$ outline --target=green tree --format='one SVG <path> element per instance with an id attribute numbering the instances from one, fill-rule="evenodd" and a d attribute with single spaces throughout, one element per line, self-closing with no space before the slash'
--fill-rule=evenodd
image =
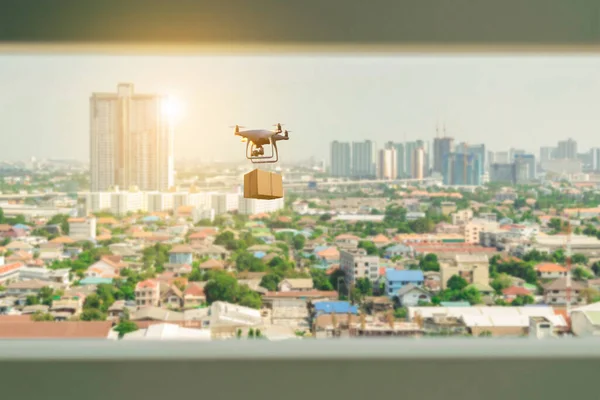
<path id="1" fill-rule="evenodd" d="M 83 311 L 80 318 L 83 321 L 101 321 L 106 320 L 106 315 L 96 308 L 88 308 Z"/>
<path id="2" fill-rule="evenodd" d="M 593 278 L 593 274 L 589 271 L 579 266 L 575 268 L 574 268 L 572 272 L 573 276 L 574 279 L 579 280 L 585 280 Z"/>
<path id="3" fill-rule="evenodd" d="M 245 251 L 241 251 L 243 252 L 238 253 L 236 257 L 236 267 L 238 271 L 262 272 L 265 271 L 266 267 L 264 263 L 253 255 Z"/>
<path id="4" fill-rule="evenodd" d="M 208 304 L 210 304 L 216 301 L 222 301 L 231 303 L 235 303 L 238 288 L 238 284 L 235 278 L 225 273 L 217 273 L 212 279 L 208 281 L 204 288 L 204 291 Z"/>
<path id="5" fill-rule="evenodd" d="M 363 249 L 366 250 L 367 254 L 369 255 L 373 255 L 378 254 L 378 250 L 374 243 L 369 241 L 360 241 L 358 247 Z"/>
<path id="6" fill-rule="evenodd" d="M 236 297 L 236 303 L 242 306 L 258 309 L 262 306 L 262 300 L 260 296 L 257 292 L 252 291 L 247 285 L 240 285 L 237 292 Z"/>
<path id="7" fill-rule="evenodd" d="M 277 291 L 278 284 L 280 283 L 281 279 L 279 275 L 271 273 L 268 274 L 263 276 L 260 283 L 260 286 L 270 291 Z"/>
<path id="8" fill-rule="evenodd" d="M 188 280 L 191 281 L 202 281 L 203 275 L 201 270 L 197 267 L 193 267 L 192 270 L 192 271 L 188 277 Z"/>
<path id="9" fill-rule="evenodd" d="M 313 268 L 310 272 L 313 282 L 314 287 L 316 290 L 329 291 L 333 291 L 334 287 L 332 283 L 324 270 L 315 268 Z"/>
<path id="10" fill-rule="evenodd" d="M 372 296 L 373 294 L 373 289 L 372 282 L 367 278 L 360 278 L 356 279 L 355 287 L 359 292 L 362 296 Z"/>
<path id="11" fill-rule="evenodd" d="M 301 234 L 298 234 L 293 237 L 293 243 L 294 249 L 298 251 L 303 249 L 305 245 L 306 239 L 306 237 L 305 236 Z"/>
<path id="12" fill-rule="evenodd" d="M 501 294 L 503 290 L 511 286 L 512 284 L 512 280 L 510 276 L 506 274 L 502 273 L 502 274 L 497 275 L 493 280 L 490 285 L 495 290 L 497 294 Z"/>
<path id="13" fill-rule="evenodd" d="M 514 298 L 510 304 L 512 305 L 510 306 L 521 306 L 534 303 L 534 298 L 528 295 L 518 295 Z"/>
<path id="14" fill-rule="evenodd" d="M 31 295 L 26 297 L 26 305 L 30 306 L 31 305 L 36 305 L 40 304 L 40 300 L 39 300 L 38 296 Z"/>
<path id="15" fill-rule="evenodd" d="M 118 337 L 121 338 L 126 334 L 132 332 L 136 331 L 139 329 L 136 323 L 132 321 L 126 320 L 119 322 L 114 328 L 115 331 L 119 333 Z"/>
<path id="16" fill-rule="evenodd" d="M 437 255 L 432 253 L 430 253 L 419 259 L 419 269 L 423 270 L 424 271 L 438 271 L 440 270 L 440 266 Z"/>
<path id="17" fill-rule="evenodd" d="M 464 289 L 468 286 L 468 282 L 465 279 L 458 275 L 453 275 L 447 282 L 447 286 L 448 290 L 456 291 L 460 291 Z"/>
<path id="18" fill-rule="evenodd" d="M 249 339 L 253 339 L 255 336 L 254 329 L 252 328 L 250 328 L 247 335 Z"/>
<path id="19" fill-rule="evenodd" d="M 42 311 L 38 311 L 33 314 L 32 314 L 31 318 L 32 320 L 37 322 L 48 321 L 54 321 L 54 316 L 50 315 L 52 314 L 41 312 Z"/>
<path id="20" fill-rule="evenodd" d="M 6 221 L 6 220 L 3 209 L 0 206 L 0 224 L 4 224 Z"/>

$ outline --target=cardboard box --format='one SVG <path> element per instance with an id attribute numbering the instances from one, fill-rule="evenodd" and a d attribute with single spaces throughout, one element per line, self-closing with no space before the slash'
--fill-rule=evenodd
<path id="1" fill-rule="evenodd" d="M 256 169 L 244 175 L 244 197 L 247 198 L 269 200 L 283 197 L 283 187 L 282 176 L 278 174 L 257 169 Z"/>

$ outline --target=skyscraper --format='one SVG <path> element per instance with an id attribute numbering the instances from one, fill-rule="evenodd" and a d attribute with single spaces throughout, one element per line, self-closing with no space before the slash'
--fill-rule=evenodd
<path id="1" fill-rule="evenodd" d="M 402 178 L 408 176 L 406 164 L 406 154 L 405 145 L 402 143 L 395 143 L 396 156 L 397 164 L 397 177 Z"/>
<path id="2" fill-rule="evenodd" d="M 596 171 L 600 171 L 600 148 L 593 148 L 591 149 L 590 150 L 590 158 L 591 170 Z"/>
<path id="3" fill-rule="evenodd" d="M 480 160 L 479 155 L 477 155 L 466 153 L 450 153 L 445 158 L 443 174 L 443 180 L 445 185 L 481 185 Z"/>
<path id="4" fill-rule="evenodd" d="M 452 151 L 453 147 L 454 139 L 450 137 L 440 137 L 442 138 L 435 137 L 433 145 L 433 171 L 435 172 L 442 173 L 444 166 L 444 161 L 447 157 Z"/>
<path id="5" fill-rule="evenodd" d="M 333 141 L 331 144 L 331 156 L 330 160 L 331 164 L 331 175 L 335 177 L 349 177 L 351 174 L 351 152 L 350 143 L 344 142 Z"/>
<path id="6" fill-rule="evenodd" d="M 536 162 L 534 154 L 517 154 L 514 161 L 516 165 L 517 177 L 517 181 L 528 181 L 533 180 L 537 177 L 536 168 Z"/>
<path id="7" fill-rule="evenodd" d="M 478 173 L 481 177 L 487 169 L 486 161 L 487 161 L 485 144 L 478 144 L 476 145 L 469 145 L 467 148 L 467 153 L 477 158 L 478 160 L 479 169 Z"/>
<path id="8" fill-rule="evenodd" d="M 417 147 L 418 147 L 416 142 L 406 142 L 404 146 L 405 152 L 405 175 L 411 177 L 413 177 L 413 166 L 414 152 Z"/>
<path id="9" fill-rule="evenodd" d="M 412 178 L 417 179 L 423 179 L 425 170 L 425 151 L 423 147 L 418 147 L 413 150 L 412 161 L 412 166 L 411 170 Z"/>
<path id="10" fill-rule="evenodd" d="M 162 95 L 134 93 L 133 84 L 118 84 L 117 93 L 93 93 L 90 98 L 90 153 L 91 191 L 105 191 L 114 186 L 125 188 L 136 186 L 141 190 L 156 191 L 165 191 L 174 185 L 173 132 L 173 122 L 170 114 L 168 97 Z"/>
<path id="11" fill-rule="evenodd" d="M 545 147 L 540 147 L 540 162 L 544 162 L 553 159 L 556 154 L 557 149 L 555 148 L 557 147 L 543 146 Z"/>
<path id="12" fill-rule="evenodd" d="M 516 163 L 495 163 L 490 166 L 490 181 L 493 182 L 509 183 L 513 185 L 517 183 L 517 178 Z"/>
<path id="13" fill-rule="evenodd" d="M 372 179 L 376 177 L 376 162 L 375 143 L 369 140 L 362 142 L 352 142 L 352 176 L 361 179 Z"/>
<path id="14" fill-rule="evenodd" d="M 556 158 L 561 159 L 577 159 L 577 142 L 570 138 L 567 140 L 558 142 L 557 154 Z"/>
<path id="15" fill-rule="evenodd" d="M 378 179 L 384 179 L 391 180 L 397 178 L 397 154 L 396 149 L 393 143 L 388 143 L 384 148 L 379 151 L 378 168 Z"/>

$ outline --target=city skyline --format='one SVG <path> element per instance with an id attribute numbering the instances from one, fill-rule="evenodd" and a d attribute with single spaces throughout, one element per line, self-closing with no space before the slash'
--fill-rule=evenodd
<path id="1" fill-rule="evenodd" d="M 445 123 L 447 135 L 458 141 L 485 144 L 491 151 L 504 151 L 513 146 L 538 155 L 539 148 L 572 137 L 584 151 L 594 146 L 594 137 L 600 126 L 600 118 L 595 111 L 595 97 L 600 89 L 600 57 L 590 56 L 505 56 L 330 56 L 302 55 L 280 56 L 152 56 L 48 55 L 2 55 L 0 65 L 0 130 L 6 140 L 2 159 L 19 160 L 31 157 L 87 160 L 89 113 L 87 102 L 90 93 L 108 91 L 120 82 L 131 82 L 145 91 L 169 94 L 179 99 L 186 110 L 176 128 L 174 157 L 178 160 L 187 159 L 242 160 L 244 155 L 237 156 L 229 126 L 236 123 L 264 128 L 280 120 L 292 131 L 294 146 L 282 151 L 282 161 L 294 161 L 312 156 L 327 160 L 328 146 L 315 146 L 316 140 L 360 141 L 369 138 L 381 146 L 388 141 L 401 142 L 434 139 L 436 125 Z"/>

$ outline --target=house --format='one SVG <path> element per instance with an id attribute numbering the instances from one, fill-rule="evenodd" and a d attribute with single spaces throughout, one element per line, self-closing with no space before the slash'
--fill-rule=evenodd
<path id="1" fill-rule="evenodd" d="M 15 241 L 11 242 L 5 246 L 6 250 L 8 250 L 16 253 L 17 252 L 23 252 L 32 255 L 34 250 L 34 247 L 30 244 L 25 242 L 19 241 Z"/>
<path id="2" fill-rule="evenodd" d="M 117 300 L 111 305 L 107 311 L 108 319 L 117 320 L 124 318 L 126 314 L 130 315 L 135 311 L 136 307 L 135 302 L 123 300 Z"/>
<path id="3" fill-rule="evenodd" d="M 54 316 L 55 320 L 60 321 L 65 321 L 71 318 L 80 314 L 83 310 L 84 297 L 76 296 L 64 295 L 57 299 L 53 300 L 50 309 L 50 313 Z"/>
<path id="4" fill-rule="evenodd" d="M 350 314 L 359 315 L 358 306 L 352 305 L 346 301 L 319 301 L 312 304 L 313 314 L 317 316 L 324 314 Z"/>
<path id="5" fill-rule="evenodd" d="M 467 254 L 456 254 L 453 259 L 440 263 L 440 272 L 442 289 L 446 289 L 448 280 L 453 276 L 457 275 L 463 278 L 470 284 L 489 285 L 489 260 L 487 255 Z"/>
<path id="6" fill-rule="evenodd" d="M 510 302 L 519 296 L 532 296 L 532 292 L 524 287 L 520 286 L 512 286 L 502 290 L 502 293 L 504 297 L 504 300 Z"/>
<path id="7" fill-rule="evenodd" d="M 432 297 L 430 293 L 422 287 L 409 283 L 409 284 L 403 286 L 395 293 L 394 297 L 398 297 L 398 302 L 401 306 L 405 307 L 414 306 L 418 305 L 422 303 L 429 303 Z"/>
<path id="8" fill-rule="evenodd" d="M 567 275 L 567 269 L 560 265 L 553 263 L 541 263 L 535 267 L 538 277 L 542 279 L 556 279 L 568 276 Z"/>
<path id="9" fill-rule="evenodd" d="M 93 264 L 86 270 L 85 275 L 87 277 L 118 278 L 120 274 L 121 269 L 125 268 L 129 265 L 127 263 L 123 262 L 120 256 L 103 256 L 99 261 Z"/>
<path id="10" fill-rule="evenodd" d="M 135 299 L 137 307 L 144 307 L 151 306 L 158 307 L 160 300 L 160 286 L 158 280 L 149 279 L 140 282 L 136 285 L 135 292 Z"/>
<path id="11" fill-rule="evenodd" d="M 319 248 L 319 247 L 315 249 L 315 254 L 318 260 L 328 264 L 338 263 L 340 259 L 340 253 L 336 247 L 331 247 Z"/>
<path id="12" fill-rule="evenodd" d="M 311 291 L 314 287 L 314 283 L 312 279 L 283 279 L 278 285 L 278 291 L 284 292 L 295 291 L 301 292 L 304 291 Z"/>
<path id="13" fill-rule="evenodd" d="M 223 261 L 219 259 L 210 258 L 210 259 L 200 264 L 199 267 L 202 270 L 221 270 L 225 269 L 225 265 Z"/>
<path id="14" fill-rule="evenodd" d="M 179 245 L 174 247 L 169 253 L 169 263 L 177 265 L 188 264 L 192 264 L 193 260 L 193 256 L 194 250 L 191 246 L 187 245 Z"/>
<path id="15" fill-rule="evenodd" d="M 39 280 L 26 280 L 12 283 L 6 286 L 5 290 L 7 295 L 12 296 L 25 296 L 38 295 L 43 288 L 48 287 L 54 289 L 59 289 L 63 287 L 63 286 L 57 283 Z"/>
<path id="16" fill-rule="evenodd" d="M 195 232 L 190 235 L 189 236 L 188 238 L 192 247 L 204 247 L 208 246 L 213 243 L 214 236 L 209 236 L 207 233 L 203 232 Z"/>
<path id="17" fill-rule="evenodd" d="M 24 264 L 20 262 L 10 263 L 11 264 L 0 265 L 0 285 L 6 285 L 12 282 L 19 280 L 21 270 L 24 266 Z"/>
<path id="18" fill-rule="evenodd" d="M 566 278 L 559 278 L 543 286 L 543 293 L 544 303 L 550 305 L 567 305 L 567 286 Z M 585 296 L 583 296 L 583 292 L 588 286 L 585 281 L 571 280 L 570 303 L 572 305 L 583 305 L 586 301 Z"/>
<path id="19" fill-rule="evenodd" d="M 334 291 L 323 291 L 313 290 L 311 291 L 303 291 L 271 292 L 267 292 L 262 295 L 262 299 L 264 307 L 272 307 L 273 304 L 284 301 L 303 301 L 306 305 L 310 302 L 328 302 L 337 300 L 339 296 L 338 292 Z"/>
<path id="20" fill-rule="evenodd" d="M 371 240 L 373 243 L 377 248 L 381 248 L 386 246 L 390 243 L 390 239 L 384 235 L 383 234 L 379 234 L 372 238 L 372 240 Z"/>
<path id="21" fill-rule="evenodd" d="M 350 249 L 358 247 L 358 246 L 360 239 L 359 237 L 351 234 L 342 234 L 335 237 L 334 242 L 337 247 L 346 249 Z"/>
<path id="22" fill-rule="evenodd" d="M 218 245 L 212 244 L 207 247 L 196 250 L 197 255 L 201 258 L 207 257 L 218 260 L 224 260 L 229 257 L 230 253 L 225 247 Z"/>
<path id="23" fill-rule="evenodd" d="M 199 282 L 190 282 L 183 292 L 184 306 L 185 309 L 194 308 L 200 306 L 206 302 L 206 297 L 204 291 L 204 284 Z"/>
<path id="24" fill-rule="evenodd" d="M 160 301 L 160 305 L 167 308 L 172 309 L 179 309 L 183 308 L 184 304 L 184 296 L 182 292 L 175 284 L 171 285 L 161 284 L 159 281 Z"/>
<path id="25" fill-rule="evenodd" d="M 406 257 L 412 254 L 412 248 L 403 244 L 398 244 L 387 248 L 384 253 L 384 257 L 389 259 L 397 257 Z"/>
<path id="26" fill-rule="evenodd" d="M 25 232 L 7 224 L 0 224 L 0 238 L 15 238 L 25 236 Z"/>
<path id="27" fill-rule="evenodd" d="M 386 270 L 385 277 L 385 293 L 389 298 L 396 296 L 396 294 L 404 285 L 412 284 L 415 286 L 422 287 L 424 283 L 424 278 L 423 271 L 419 270 L 396 270 L 391 268 Z"/>

